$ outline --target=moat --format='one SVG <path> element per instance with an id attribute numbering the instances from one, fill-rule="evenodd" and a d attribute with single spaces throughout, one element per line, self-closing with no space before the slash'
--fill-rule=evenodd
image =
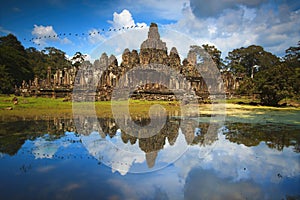
<path id="1" fill-rule="evenodd" d="M 299 145 L 300 141 L 299 134 L 300 126 L 294 123 L 246 123 L 227 121 L 208 137 L 208 128 L 210 124 L 199 119 L 192 119 L 200 123 L 191 130 L 184 130 L 179 127 L 181 117 L 168 117 L 163 129 L 153 137 L 147 138 L 137 138 L 120 130 L 111 118 L 97 118 L 98 122 L 102 128 L 102 133 L 96 131 L 88 133 L 78 132 L 74 125 L 74 119 L 49 118 L 48 120 L 9 120 L 0 122 L 0 176 L 2 181 L 0 185 L 0 199 L 142 199 L 146 198 L 151 199 L 221 199 L 225 197 L 229 199 L 287 199 L 291 197 L 299 197 L 300 173 L 299 161 L 300 157 Z M 150 123 L 148 118 L 135 121 L 138 126 L 144 126 Z"/>

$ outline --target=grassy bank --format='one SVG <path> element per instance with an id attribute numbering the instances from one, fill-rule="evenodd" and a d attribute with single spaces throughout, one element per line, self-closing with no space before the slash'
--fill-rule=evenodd
<path id="1" fill-rule="evenodd" d="M 29 97 L 23 98 L 25 97 L 17 97 L 18 99 L 18 103 L 16 106 L 12 101 L 13 97 L 11 96 L 1 96 L 0 99 L 0 110 L 1 118 L 16 118 L 20 117 L 29 118 L 33 118 L 38 116 L 42 118 L 44 116 L 59 116 L 57 117 L 70 115 L 72 112 L 72 102 L 63 102 L 63 99 L 40 98 Z M 13 110 L 8 110 L 11 109 Z"/>
<path id="2" fill-rule="evenodd" d="M 13 96 L 0 96 L 0 120 L 27 119 L 45 119 L 49 117 L 64 118 L 69 118 L 73 116 L 73 106 L 72 102 L 64 102 L 63 99 L 25 97 L 18 97 L 18 104 L 14 105 L 12 101 Z M 237 104 L 237 102 L 241 102 L 241 99 L 231 99 L 226 101 L 225 108 L 226 106 L 226 120 L 239 122 L 268 123 L 283 123 L 300 125 L 299 118 L 300 120 L 300 108 L 290 107 L 272 107 L 255 105 L 257 106 L 244 104 L 244 105 Z M 152 105 L 159 104 L 164 107 L 166 111 L 178 116 L 182 115 L 179 104 L 179 102 L 157 101 L 151 101 L 131 100 L 129 103 L 129 110 L 131 115 L 142 116 L 147 116 L 149 110 Z M 112 117 L 111 107 L 112 103 L 117 106 L 117 109 L 125 108 L 127 101 L 112 102 L 108 101 L 102 102 L 93 102 L 75 103 L 78 114 L 85 114 L 89 112 L 86 107 L 94 106 L 98 117 Z M 202 121 L 210 121 L 210 114 L 224 114 L 223 103 L 217 104 L 206 104 L 194 105 L 191 110 L 196 113 L 199 111 Z M 214 105 L 216 109 L 212 110 Z M 7 109 L 11 107 L 11 111 Z"/>
<path id="3" fill-rule="evenodd" d="M 46 98 L 24 97 L 18 97 L 18 104 L 14 105 L 12 100 L 14 96 L 0 96 L 0 114 L 2 120 L 8 119 L 19 118 L 38 118 L 42 119 L 48 117 L 73 117 L 73 103 L 69 101 L 65 102 L 64 103 L 63 98 L 52 99 L 54 98 Z M 81 102 L 75 103 L 77 109 L 83 114 L 90 112 L 84 108 L 90 108 L 90 106 L 94 106 L 98 117 L 111 117 L 111 107 L 112 103 L 117 106 L 124 107 L 126 106 L 127 101 L 114 102 L 107 101 L 103 101 L 99 102 Z M 178 102 L 156 101 L 147 101 L 131 100 L 129 104 L 130 112 L 131 113 L 147 114 L 149 110 L 152 105 L 159 104 L 163 106 L 167 111 L 171 112 L 175 111 L 179 109 Z"/>

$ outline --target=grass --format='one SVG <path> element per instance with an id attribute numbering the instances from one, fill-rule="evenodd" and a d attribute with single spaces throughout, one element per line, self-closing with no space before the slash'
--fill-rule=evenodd
<path id="1" fill-rule="evenodd" d="M 48 116 L 71 116 L 72 112 L 72 102 L 63 102 L 63 99 L 42 98 L 28 97 L 18 97 L 18 104 L 14 105 L 12 101 L 13 96 L 0 96 L 0 109 L 1 119 L 10 118 L 18 118 L 22 117 L 27 118 L 33 118 L 37 117 L 42 118 Z M 12 110 L 7 110 L 8 106 L 12 108 Z"/>
<path id="2" fill-rule="evenodd" d="M 49 117 L 73 117 L 73 108 L 77 108 L 77 113 L 86 114 L 90 113 L 89 109 L 95 107 L 96 112 L 98 117 L 112 117 L 111 108 L 112 103 L 116 107 L 122 108 L 126 106 L 127 101 L 109 102 L 111 101 L 91 102 L 74 102 L 74 106 L 72 102 L 64 102 L 62 98 L 52 99 L 54 98 L 46 98 L 38 97 L 40 98 L 30 97 L 18 97 L 18 104 L 16 105 L 13 104 L 12 100 L 14 96 L 0 96 L 0 110 L 1 120 L 17 118 L 37 118 L 41 119 Z M 148 115 L 149 108 L 153 105 L 159 104 L 165 107 L 167 111 L 178 110 L 178 105 L 177 107 L 178 102 L 154 101 L 148 101 L 130 100 L 129 103 L 130 113 L 138 113 L 144 115 Z M 12 108 L 12 110 L 8 110 L 7 108 Z"/>
<path id="3" fill-rule="evenodd" d="M 18 97 L 18 104 L 14 105 L 12 101 L 13 96 L 0 96 L 0 121 L 24 118 L 25 119 L 45 119 L 50 117 L 63 118 L 71 118 L 73 115 L 73 108 L 76 108 L 76 113 L 81 115 L 94 114 L 90 108 L 94 111 L 95 109 L 97 117 L 112 117 L 111 105 L 112 105 L 121 112 L 127 108 L 127 101 L 116 101 L 112 102 L 108 101 L 98 102 L 77 102 L 73 104 L 72 102 L 63 102 L 63 98 L 54 99 L 52 98 Z M 191 112 L 188 114 L 196 114 L 200 113 L 201 120 L 210 119 L 210 115 L 223 114 L 222 106 L 226 105 L 226 120 L 250 123 L 279 123 L 277 122 L 300 125 L 300 108 L 288 107 L 284 107 L 254 106 L 245 104 L 243 105 L 235 104 L 238 102 L 245 102 L 245 99 L 228 99 L 225 104 L 221 102 L 217 104 L 206 104 L 194 105 L 190 108 Z M 179 116 L 184 115 L 181 111 L 181 109 L 186 110 L 186 106 L 180 107 L 180 102 L 158 101 L 130 100 L 129 103 L 129 107 L 130 115 L 133 116 L 147 117 L 151 106 L 158 104 L 164 107 L 166 111 L 172 115 Z M 12 110 L 7 110 L 8 106 L 12 108 Z M 217 109 L 219 105 L 221 109 Z M 216 109 L 212 109 L 214 106 Z"/>

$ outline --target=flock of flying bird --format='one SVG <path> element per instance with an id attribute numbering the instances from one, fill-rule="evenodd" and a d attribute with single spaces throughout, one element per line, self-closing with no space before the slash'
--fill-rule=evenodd
<path id="1" fill-rule="evenodd" d="M 75 34 L 69 33 L 63 33 L 51 35 L 40 36 L 38 37 L 34 37 L 28 40 L 30 42 L 37 45 L 41 45 L 40 43 L 36 43 L 36 40 L 46 39 L 55 38 L 59 38 L 61 36 L 71 36 L 73 35 L 77 37 L 80 36 L 90 35 L 89 36 L 98 34 L 107 32 L 111 32 L 113 31 L 115 32 L 123 30 L 138 28 L 143 28 L 144 26 L 145 25 L 138 26 L 140 25 L 133 25 L 131 26 L 124 27 L 118 28 L 110 28 L 106 30 L 104 29 L 99 29 L 99 31 L 90 32 L 88 33 L 84 33 L 84 32 L 80 34 L 76 33 Z M 25 39 L 24 37 L 24 41 L 27 41 L 26 37 Z"/>

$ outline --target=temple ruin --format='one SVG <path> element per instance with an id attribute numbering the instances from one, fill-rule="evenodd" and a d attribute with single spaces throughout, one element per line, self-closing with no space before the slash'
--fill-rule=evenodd
<path id="1" fill-rule="evenodd" d="M 78 68 L 74 67 L 53 71 L 49 65 L 46 80 L 40 80 L 36 78 L 28 83 L 24 81 L 19 89 L 22 96 L 40 96 L 57 98 L 58 97 L 67 97 L 72 98 L 72 94 L 74 87 L 83 91 L 92 87 L 94 91 L 88 91 L 95 101 L 104 101 L 111 100 L 114 88 L 121 85 L 123 89 L 135 87 L 134 92 L 131 92 L 131 98 L 136 99 L 159 100 L 174 100 L 177 98 L 169 88 L 174 88 L 183 94 L 193 91 L 199 99 L 206 99 L 209 95 L 209 90 L 204 79 L 197 71 L 195 67 L 197 59 L 192 47 L 188 53 L 186 58 L 181 61 L 180 57 L 176 48 L 172 47 L 169 53 L 166 44 L 160 38 L 158 27 L 155 23 L 151 23 L 148 33 L 148 38 L 141 44 L 140 51 L 126 49 L 123 51 L 121 64 L 119 64 L 115 56 L 104 53 L 93 64 L 88 61 L 84 61 Z M 232 74 L 228 72 L 222 72 L 222 76 L 224 87 L 224 92 L 228 95 L 232 95 L 239 86 L 241 77 L 236 77 Z M 134 74 L 134 68 L 147 68 L 147 73 L 139 74 Z M 143 80 L 147 82 L 142 84 L 135 81 L 134 77 L 138 77 Z M 153 82 L 153 77 L 158 77 L 159 82 Z M 179 75 L 184 78 L 181 79 L 175 77 Z M 128 72 L 132 71 L 131 76 Z M 210 70 L 208 65 L 207 70 Z"/>

